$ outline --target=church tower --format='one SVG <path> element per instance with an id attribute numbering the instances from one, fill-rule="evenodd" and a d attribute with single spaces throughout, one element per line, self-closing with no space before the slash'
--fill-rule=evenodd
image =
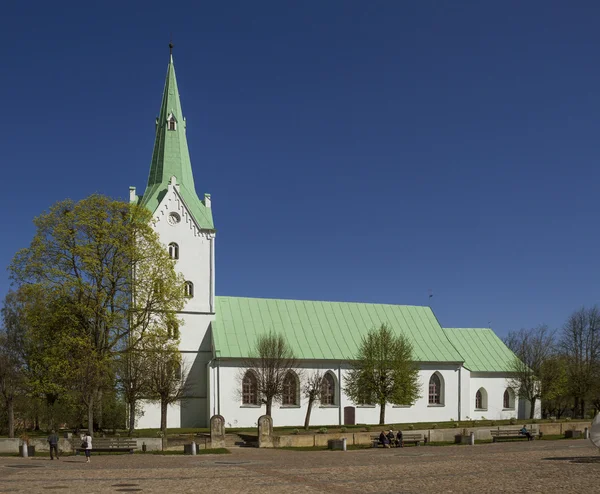
<path id="1" fill-rule="evenodd" d="M 168 411 L 168 427 L 202 427 L 208 424 L 208 400 L 207 365 L 212 355 L 210 324 L 215 315 L 214 281 L 215 231 L 213 221 L 210 194 L 205 194 L 202 200 L 197 196 L 186 136 L 186 121 L 183 115 L 176 79 L 171 46 L 171 52 L 159 115 L 155 125 L 155 138 L 148 182 L 143 195 L 137 197 L 135 187 L 130 187 L 130 201 L 140 204 L 152 212 L 156 231 L 172 258 L 177 260 L 176 268 L 186 279 L 185 291 L 187 299 L 184 309 L 178 316 L 185 322 L 180 329 L 180 346 L 188 376 L 188 391 L 180 406 L 174 407 Z M 156 427 L 160 422 L 160 411 L 157 405 L 146 403 L 144 407 L 144 415 L 138 421 L 138 427 Z"/>

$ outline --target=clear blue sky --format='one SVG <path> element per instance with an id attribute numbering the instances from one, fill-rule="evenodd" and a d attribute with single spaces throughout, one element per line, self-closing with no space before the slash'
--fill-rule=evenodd
<path id="1" fill-rule="evenodd" d="M 95 192 L 126 199 L 130 184 L 143 191 L 149 168 L 154 132 L 168 60 L 169 33 L 173 31 L 175 62 L 198 193 L 211 192 L 217 232 L 217 295 L 376 302 L 425 305 L 433 289 L 432 307 L 443 326 L 492 327 L 502 336 L 510 330 L 546 323 L 557 328 L 577 307 L 598 303 L 600 143 L 600 2 L 529 1 L 487 2 L 311 1 L 179 2 L 10 2 L 3 5 L 0 32 L 2 118 L 0 122 L 2 179 L 0 265 L 7 266 L 16 250 L 28 244 L 33 234 L 31 219 L 59 199 L 79 199 Z M 9 289 L 8 274 L 0 274 L 0 296 Z"/>

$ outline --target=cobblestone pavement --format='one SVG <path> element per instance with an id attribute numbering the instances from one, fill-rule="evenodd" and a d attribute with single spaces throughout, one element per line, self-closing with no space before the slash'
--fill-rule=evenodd
<path id="1" fill-rule="evenodd" d="M 122 492 L 172 493 L 193 492 L 263 493 L 278 492 L 378 493 L 445 492 L 463 493 L 512 492 L 542 493 L 557 492 L 600 492 L 600 454 L 587 440 L 570 441 L 564 440 L 489 444 L 472 446 L 414 447 L 399 449 L 379 449 L 352 451 L 301 451 L 235 448 L 230 455 L 176 456 L 136 455 L 96 455 L 88 465 L 83 457 L 65 457 L 58 461 L 39 457 L 30 458 L 0 457 L 0 492 L 74 492 L 95 493 Z"/>

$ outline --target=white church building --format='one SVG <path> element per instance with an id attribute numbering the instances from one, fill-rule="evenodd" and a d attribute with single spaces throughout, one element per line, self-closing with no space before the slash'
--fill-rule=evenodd
<path id="1" fill-rule="evenodd" d="M 518 398 L 507 382 L 513 354 L 491 329 L 442 328 L 430 307 L 395 305 L 215 296 L 215 231 L 210 194 L 197 195 L 186 137 L 186 121 L 183 114 L 171 55 L 158 120 L 148 182 L 143 195 L 137 195 L 135 187 L 130 187 L 130 200 L 146 207 L 153 213 L 156 230 L 186 280 L 187 304 L 179 316 L 182 320 L 180 349 L 189 374 L 186 398 L 168 411 L 168 427 L 208 427 L 211 415 L 223 415 L 227 427 L 251 427 L 265 411 L 259 402 L 254 375 L 245 373 L 241 363 L 254 346 L 258 335 L 272 331 L 283 334 L 299 361 L 297 372 L 290 372 L 282 402 L 273 406 L 272 415 L 275 426 L 302 426 L 308 401 L 301 395 L 301 380 L 317 369 L 325 375 L 320 401 L 312 410 L 311 425 L 376 424 L 379 418 L 379 406 L 354 404 L 344 393 L 344 380 L 362 337 L 371 329 L 385 323 L 395 332 L 407 335 L 413 344 L 414 356 L 420 367 L 421 396 L 415 403 L 399 406 L 388 405 L 385 420 L 389 423 L 478 419 L 503 419 L 528 416 L 528 404 Z M 159 427 L 161 410 L 158 404 L 144 403 L 142 415 L 137 418 L 137 428 Z"/>

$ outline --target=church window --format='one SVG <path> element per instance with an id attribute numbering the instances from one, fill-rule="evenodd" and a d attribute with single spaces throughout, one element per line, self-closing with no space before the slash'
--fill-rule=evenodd
<path id="1" fill-rule="evenodd" d="M 439 405 L 443 404 L 443 392 L 442 379 L 439 373 L 435 372 L 431 377 L 429 381 L 429 394 L 428 403 L 431 405 Z"/>
<path id="2" fill-rule="evenodd" d="M 283 386 L 282 401 L 282 405 L 286 406 L 295 405 L 299 405 L 298 398 L 298 379 L 296 375 L 291 371 L 287 373 L 287 374 L 284 380 Z"/>
<path id="3" fill-rule="evenodd" d="M 177 243 L 172 242 L 168 245 L 169 255 L 171 258 L 176 260 L 179 259 L 179 247 Z"/>
<path id="4" fill-rule="evenodd" d="M 486 410 L 487 408 L 487 393 L 485 389 L 484 388 L 480 388 L 476 393 L 475 398 L 475 409 L 482 410 Z"/>
<path id="5" fill-rule="evenodd" d="M 188 281 L 187 280 L 184 284 L 184 296 L 190 298 L 194 297 L 194 287 L 192 282 Z"/>
<path id="6" fill-rule="evenodd" d="M 329 372 L 324 375 L 322 383 L 321 392 L 321 405 L 335 405 L 335 393 L 336 389 L 335 380 L 333 376 Z"/>
<path id="7" fill-rule="evenodd" d="M 257 380 L 255 374 L 249 371 L 245 375 L 242 382 L 242 404 L 247 405 L 258 405 L 258 391 Z"/>
<path id="8" fill-rule="evenodd" d="M 503 408 L 508 409 L 514 409 L 515 407 L 515 395 L 513 390 L 510 387 L 505 390 L 503 397 Z"/>

